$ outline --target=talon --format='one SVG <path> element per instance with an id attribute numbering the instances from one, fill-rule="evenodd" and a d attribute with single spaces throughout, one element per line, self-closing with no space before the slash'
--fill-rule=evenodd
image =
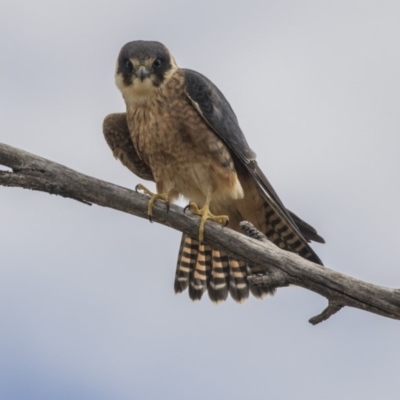
<path id="1" fill-rule="evenodd" d="M 184 208 L 184 214 L 189 209 L 191 213 L 195 215 L 199 215 L 202 216 L 202 209 L 200 210 L 195 202 L 191 202 L 186 206 Z"/>
<path id="2" fill-rule="evenodd" d="M 170 208 L 170 203 L 168 202 L 166 202 L 166 212 L 168 215 Z"/>
<path id="3" fill-rule="evenodd" d="M 229 220 L 228 216 L 223 215 L 215 216 L 210 212 L 209 207 L 209 202 L 207 202 L 200 210 L 196 204 L 192 202 L 184 208 L 184 213 L 189 208 L 192 214 L 201 216 L 201 219 L 199 229 L 199 242 L 202 243 L 204 242 L 204 234 L 205 224 L 207 220 L 212 220 L 224 226 L 228 224 Z"/>
<path id="4" fill-rule="evenodd" d="M 140 189 L 144 194 L 146 194 L 153 197 L 154 196 L 156 195 L 144 186 L 141 184 L 137 184 L 135 188 L 135 189 L 137 193 Z"/>
<path id="5" fill-rule="evenodd" d="M 151 197 L 148 203 L 148 208 L 147 212 L 148 216 L 150 222 L 153 222 L 153 212 L 152 212 L 154 204 L 156 200 L 160 199 L 165 201 L 167 205 L 166 204 L 167 210 L 167 214 L 169 211 L 169 205 L 170 195 L 169 193 L 165 193 L 155 194 L 149 190 L 141 184 L 137 184 L 135 188 L 136 192 L 140 191 L 139 190 L 143 191 L 143 193 L 148 195 L 151 196 Z"/>

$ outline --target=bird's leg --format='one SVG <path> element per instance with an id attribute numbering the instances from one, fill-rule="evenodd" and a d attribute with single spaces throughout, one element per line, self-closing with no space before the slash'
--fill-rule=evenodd
<path id="1" fill-rule="evenodd" d="M 229 217 L 226 215 L 222 215 L 216 216 L 211 213 L 209 207 L 210 202 L 211 198 L 211 195 L 208 195 L 206 201 L 204 205 L 200 210 L 196 203 L 192 202 L 184 208 L 185 212 L 188 208 L 192 214 L 201 216 L 201 220 L 199 230 L 199 241 L 202 243 L 204 240 L 204 228 L 206 220 L 212 220 L 222 225 L 226 226 L 229 222 Z"/>
<path id="2" fill-rule="evenodd" d="M 157 194 L 152 192 L 141 184 L 138 184 L 135 188 L 136 192 L 137 191 L 141 190 L 144 194 L 151 196 L 151 197 L 148 204 L 148 217 L 150 222 L 154 222 L 152 221 L 153 211 L 153 207 L 156 200 L 160 199 L 165 201 L 166 202 L 167 212 L 167 214 L 169 210 L 170 198 L 170 193 L 166 192 L 167 193 L 161 193 Z"/>

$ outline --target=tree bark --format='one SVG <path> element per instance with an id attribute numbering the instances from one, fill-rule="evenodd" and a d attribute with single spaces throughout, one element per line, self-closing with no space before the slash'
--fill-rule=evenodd
<path id="1" fill-rule="evenodd" d="M 241 224 L 244 235 L 210 222 L 205 226 L 205 241 L 235 257 L 254 265 L 261 265 L 267 274 L 260 276 L 250 276 L 249 281 L 254 284 L 282 287 L 293 284 L 320 294 L 328 299 L 328 306 L 321 314 L 310 319 L 309 323 L 316 324 L 322 322 L 345 306 L 353 307 L 394 319 L 400 319 L 400 290 L 388 288 L 364 282 L 305 260 L 297 255 L 280 249 L 270 242 L 247 221 Z M 0 170 L 0 185 L 4 186 L 25 188 L 54 194 L 79 201 L 89 205 L 93 204 L 114 209 L 147 219 L 148 196 L 80 173 L 64 166 L 16 148 L 0 143 L 0 164 L 11 169 L 11 171 Z M 165 203 L 156 201 L 153 211 L 153 221 L 160 223 L 195 237 L 198 236 L 199 217 L 184 213 L 181 207 L 172 204 L 167 214 Z"/>

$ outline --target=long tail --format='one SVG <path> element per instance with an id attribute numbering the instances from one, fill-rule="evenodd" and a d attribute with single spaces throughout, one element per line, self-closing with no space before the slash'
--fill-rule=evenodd
<path id="1" fill-rule="evenodd" d="M 208 291 L 209 296 L 212 301 L 218 303 L 226 300 L 229 293 L 235 301 L 241 303 L 247 299 L 250 292 L 257 298 L 262 298 L 269 294 L 273 294 L 275 289 L 270 287 L 250 285 L 247 279 L 248 275 L 265 274 L 265 272 L 261 267 L 248 265 L 244 262 L 233 259 L 226 254 L 205 244 L 200 244 L 199 241 L 184 234 L 182 238 L 177 265 L 175 283 L 175 292 L 180 293 L 189 287 L 189 295 L 192 300 L 200 300 L 204 292 Z M 296 253 L 306 259 L 322 265 L 321 261 L 307 242 L 312 241 L 324 242 L 314 228 L 289 211 L 295 225 L 292 225 L 272 208 L 265 200 L 260 203 L 255 205 L 249 210 L 257 210 L 256 214 L 247 213 L 248 218 L 257 228 L 263 232 L 272 243 L 285 250 Z M 246 209 L 242 208 L 242 213 L 246 216 Z M 258 199 L 263 199 L 259 196 L 252 196 Z"/>
<path id="2" fill-rule="evenodd" d="M 250 286 L 247 280 L 248 275 L 262 272 L 262 268 L 251 267 L 242 261 L 235 260 L 218 250 L 212 249 L 208 244 L 200 244 L 199 241 L 183 234 L 178 258 L 174 288 L 177 294 L 189 288 L 189 297 L 193 300 L 200 300 L 204 292 L 208 291 L 209 298 L 215 303 L 219 303 L 225 301 L 229 293 L 233 299 L 240 303 L 244 302 L 248 297 L 250 291 L 255 297 L 262 298 L 269 293 L 273 294 L 273 290 L 259 286 Z"/>

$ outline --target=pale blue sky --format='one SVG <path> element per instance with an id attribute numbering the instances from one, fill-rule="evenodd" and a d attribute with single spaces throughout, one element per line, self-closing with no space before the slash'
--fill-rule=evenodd
<path id="1" fill-rule="evenodd" d="M 400 3 L 396 1 L 172 1 L 2 1 L 0 8 L 0 141 L 32 152 L 99 178 L 132 188 L 141 181 L 115 161 L 102 136 L 101 125 L 105 114 L 125 109 L 113 79 L 115 63 L 121 45 L 136 39 L 159 40 L 169 47 L 180 66 L 195 69 L 209 77 L 227 96 L 260 163 L 286 205 L 318 228 L 328 243 L 313 246 L 327 266 L 355 277 L 386 286 L 400 287 L 399 243 L 400 151 Z M 173 283 L 180 233 L 118 212 L 26 190 L 0 187 L 0 399 L 231 399 L 312 400 L 397 398 L 400 365 L 399 322 L 347 308 L 315 328 L 306 321 L 325 307 L 325 299 L 299 288 L 285 288 L 263 302 L 252 299 L 240 306 L 231 301 L 215 307 L 206 297 L 199 303 L 191 303 L 186 293 L 174 296 Z"/>

